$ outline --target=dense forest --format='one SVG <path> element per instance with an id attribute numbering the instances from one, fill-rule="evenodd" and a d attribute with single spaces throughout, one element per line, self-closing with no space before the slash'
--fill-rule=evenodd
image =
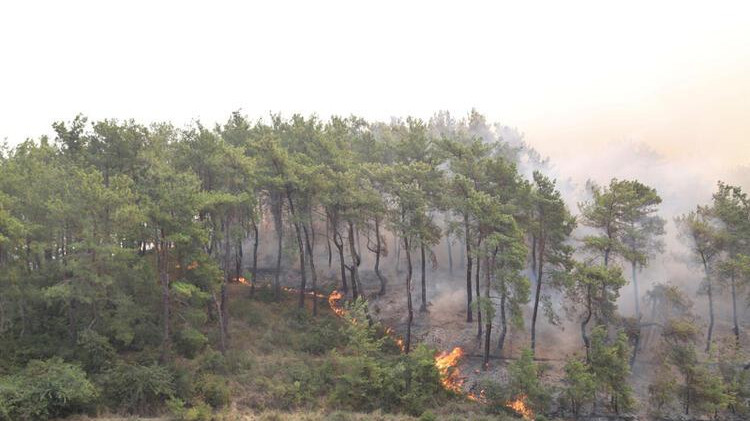
<path id="1" fill-rule="evenodd" d="M 83 116 L 53 124 L 55 135 L 0 148 L 0 420 L 32 420 L 76 416 L 161 416 L 188 420 L 235 419 L 250 415 L 279 420 L 305 413 L 308 419 L 635 419 L 747 419 L 750 415 L 750 344 L 744 327 L 750 277 L 750 200 L 741 187 L 719 182 L 710 202 L 692 205 L 694 211 L 668 217 L 661 210 L 663 192 L 636 179 L 612 179 L 607 184 L 587 183 L 585 199 L 571 204 L 550 166 L 515 130 L 494 123 L 474 111 L 459 120 L 442 111 L 427 121 L 409 117 L 384 123 L 353 117 L 279 116 L 254 121 L 238 112 L 213 128 L 197 122 L 188 127 L 114 120 L 90 122 Z M 670 254 L 667 227 L 672 222 L 679 231 L 677 240 L 691 252 L 680 262 L 695 278 L 642 279 L 652 262 Z"/>

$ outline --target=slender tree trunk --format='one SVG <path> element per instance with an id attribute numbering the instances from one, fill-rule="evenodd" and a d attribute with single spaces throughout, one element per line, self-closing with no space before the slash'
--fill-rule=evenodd
<path id="1" fill-rule="evenodd" d="M 235 248 L 235 278 L 239 281 L 243 274 L 242 265 L 243 267 L 243 252 L 242 239 L 238 239 Z"/>
<path id="2" fill-rule="evenodd" d="M 735 274 L 733 270 L 730 276 L 731 286 L 732 303 L 733 317 L 733 331 L 735 338 L 735 343 L 736 347 L 740 348 L 740 334 L 738 318 L 737 305 L 737 301 L 736 294 L 737 296 Z"/>
<path id="3" fill-rule="evenodd" d="M 251 296 L 254 296 L 256 286 L 257 278 L 258 253 L 259 241 L 259 229 L 257 223 L 253 220 L 252 224 L 253 226 L 254 237 L 253 250 L 253 259 L 251 275 Z"/>
<path id="4" fill-rule="evenodd" d="M 473 320 L 472 303 L 473 299 L 472 286 L 472 266 L 473 260 L 471 254 L 471 244 L 469 223 L 468 218 L 468 214 L 464 214 L 464 226 L 465 234 L 464 238 L 466 261 L 466 276 L 467 298 L 467 316 L 466 321 L 470 324 Z"/>
<path id="5" fill-rule="evenodd" d="M 449 273 L 452 279 L 454 273 L 453 269 L 453 265 L 452 248 L 450 237 L 447 233 L 446 236 L 446 241 L 448 258 L 449 266 Z"/>
<path id="6" fill-rule="evenodd" d="M 353 293 L 353 298 L 355 299 L 364 292 L 360 290 L 361 285 L 359 281 L 358 268 L 361 262 L 360 257 L 355 246 L 355 242 L 354 225 L 350 219 L 348 222 L 348 235 L 349 245 L 352 263 L 350 273 L 351 271 L 351 281 Z"/>
<path id="7" fill-rule="evenodd" d="M 636 324 L 636 336 L 634 344 L 630 361 L 630 365 L 631 369 L 632 369 L 636 361 L 638 351 L 640 344 L 641 327 L 640 324 L 641 318 L 640 305 L 638 285 L 637 278 L 637 265 L 635 261 L 631 262 L 631 267 L 634 291 L 635 314 Z"/>
<path id="8" fill-rule="evenodd" d="M 380 261 L 382 249 L 382 244 L 380 230 L 380 223 L 379 218 L 375 218 L 375 232 L 376 240 L 375 263 L 374 270 L 380 282 L 380 290 L 378 295 L 383 296 L 386 292 L 386 281 L 385 277 L 381 274 L 380 269 Z"/>
<path id="9" fill-rule="evenodd" d="M 532 234 L 531 238 L 532 246 L 531 252 L 532 256 L 532 266 L 531 268 L 532 272 L 532 276 L 534 280 L 538 279 L 537 274 L 537 238 L 535 234 Z"/>
<path id="10" fill-rule="evenodd" d="M 287 197 L 289 205 L 290 216 L 292 220 L 296 235 L 298 247 L 299 259 L 301 278 L 298 306 L 300 308 L 304 308 L 304 304 L 306 289 L 306 269 L 304 245 L 300 225 L 300 221 L 297 220 L 297 215 L 295 212 L 294 204 L 290 192 L 287 190 Z"/>
<path id="11" fill-rule="evenodd" d="M 610 248 L 606 248 L 604 252 L 604 266 L 607 267 L 608 267 L 610 252 L 611 252 Z"/>
<path id="12" fill-rule="evenodd" d="M 77 342 L 77 326 L 76 305 L 76 301 L 72 298 L 68 298 L 68 308 L 69 338 L 71 346 L 75 346 Z"/>
<path id="13" fill-rule="evenodd" d="M 702 259 L 707 285 L 707 293 L 709 304 L 709 322 L 705 352 L 709 352 L 712 342 L 712 338 L 714 323 L 714 308 L 712 286 L 708 264 L 706 258 L 702 255 Z"/>
<path id="14" fill-rule="evenodd" d="M 536 321 L 537 321 L 543 278 L 544 251 L 546 242 L 542 235 L 539 236 L 539 251 L 538 260 L 535 264 L 536 268 L 536 287 L 532 317 L 531 328 L 531 347 L 532 355 L 535 356 L 536 342 Z"/>
<path id="15" fill-rule="evenodd" d="M 224 221 L 224 276 L 220 291 L 220 300 L 218 304 L 220 328 L 220 350 L 223 354 L 226 352 L 228 340 L 228 323 L 229 319 L 228 308 L 228 286 L 231 276 L 230 270 L 231 260 L 230 233 L 231 235 L 231 216 L 227 216 Z"/>
<path id="16" fill-rule="evenodd" d="M 492 321 L 492 317 L 486 317 L 485 330 L 484 357 L 483 366 L 483 370 L 487 370 L 489 364 L 490 346 L 491 339 Z M 485 297 L 486 301 L 490 306 L 491 300 L 490 296 L 491 284 L 491 267 L 486 258 L 485 259 L 485 263 L 486 267 L 485 274 Z"/>
<path id="17" fill-rule="evenodd" d="M 426 262 L 425 249 L 424 244 L 420 243 L 421 270 L 421 291 L 422 295 L 421 300 L 420 312 L 427 312 L 427 301 L 426 278 Z"/>
<path id="18" fill-rule="evenodd" d="M 401 253 L 401 244 L 398 240 L 397 236 L 393 236 L 396 243 L 395 249 L 396 247 L 396 256 L 395 269 L 397 274 L 400 273 Z"/>
<path id="19" fill-rule="evenodd" d="M 500 307 L 501 323 L 501 329 L 500 334 L 498 340 L 498 352 L 501 357 L 503 352 L 504 346 L 504 342 L 507 335 L 508 328 L 507 325 L 506 307 L 507 299 L 507 291 L 505 291 L 506 286 L 503 280 L 501 287 L 502 287 Z"/>
<path id="20" fill-rule="evenodd" d="M 583 340 L 586 352 L 586 358 L 587 362 L 590 362 L 590 340 L 587 334 L 587 326 L 592 316 L 592 296 L 591 286 L 588 284 L 586 296 L 587 302 L 586 306 L 587 312 L 586 317 L 582 320 L 580 325 L 581 329 L 582 340 Z"/>
<path id="21" fill-rule="evenodd" d="M 274 219 L 277 237 L 277 254 L 276 269 L 274 277 L 274 292 L 275 300 L 279 302 L 281 293 L 280 284 L 281 266 L 282 262 L 283 244 L 283 216 L 281 199 L 277 197 L 277 202 L 273 206 Z"/>
<path id="22" fill-rule="evenodd" d="M 315 267 L 314 256 L 314 239 L 312 243 L 306 226 L 303 222 L 302 224 L 309 261 L 309 263 L 311 274 L 313 296 L 312 294 L 313 306 L 313 315 L 317 317 L 317 275 Z M 310 221 L 310 225 L 312 226 L 312 221 Z"/>
<path id="23" fill-rule="evenodd" d="M 475 273 L 475 288 L 476 294 L 477 304 L 479 304 L 481 295 L 480 294 L 480 280 L 481 264 L 481 260 L 477 256 L 477 265 Z M 477 338 L 481 339 L 483 326 L 482 321 L 482 313 L 481 308 L 477 305 Z M 482 240 L 480 236 L 477 242 L 477 251 L 481 250 L 481 244 Z"/>
<path id="24" fill-rule="evenodd" d="M 686 375 L 685 386 L 685 415 L 689 415 L 690 405 L 690 398 L 691 400 L 690 391 L 690 374 Z"/>
<path id="25" fill-rule="evenodd" d="M 404 235 L 404 247 L 406 255 L 407 265 L 407 276 L 406 280 L 407 298 L 407 309 L 408 313 L 406 339 L 405 337 L 404 352 L 408 354 L 410 352 L 411 336 L 411 330 L 413 319 L 413 310 L 411 289 L 412 273 L 412 265 L 410 249 L 410 245 L 405 232 Z"/>
<path id="26" fill-rule="evenodd" d="M 160 236 L 155 243 L 157 246 L 156 254 L 157 258 L 157 265 L 162 292 L 162 340 L 161 361 L 167 361 L 169 357 L 170 339 L 170 302 L 169 279 L 167 257 L 166 244 L 164 231 L 160 230 Z"/>
<path id="27" fill-rule="evenodd" d="M 344 294 L 348 293 L 349 288 L 347 283 L 346 270 L 343 239 L 341 235 L 338 231 L 337 224 L 334 224 L 334 233 L 333 242 L 337 249 L 339 255 L 340 269 L 341 273 L 342 291 Z"/>
<path id="28" fill-rule="evenodd" d="M 635 261 L 631 262 L 631 267 L 634 291 L 635 315 L 637 320 L 640 320 L 641 316 L 639 298 L 639 294 L 637 278 L 637 265 Z"/>
<path id="29" fill-rule="evenodd" d="M 331 237 L 330 222 L 329 218 L 326 218 L 326 241 L 327 245 L 328 261 L 328 265 L 329 269 L 331 268 L 332 264 L 332 256 Z"/>

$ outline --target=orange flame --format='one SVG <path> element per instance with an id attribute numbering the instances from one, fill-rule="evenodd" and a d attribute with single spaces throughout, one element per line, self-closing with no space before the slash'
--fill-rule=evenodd
<path id="1" fill-rule="evenodd" d="M 251 283 L 248 281 L 243 277 L 235 277 L 231 279 L 233 280 L 232 281 L 240 283 L 245 285 L 249 285 Z"/>
<path id="2" fill-rule="evenodd" d="M 343 317 L 345 313 L 345 309 L 341 306 L 340 302 L 343 297 L 342 293 L 334 289 L 328 297 L 328 302 L 331 309 L 337 316 Z"/>
<path id="3" fill-rule="evenodd" d="M 460 375 L 457 365 L 460 359 L 464 354 L 462 347 L 455 347 L 451 352 L 443 351 L 435 355 L 435 365 L 440 373 L 442 386 L 449 390 L 459 393 L 462 391 L 464 380 Z"/>
<path id="4" fill-rule="evenodd" d="M 524 420 L 534 420 L 534 414 L 531 408 L 526 405 L 525 401 L 528 395 L 521 394 L 514 400 L 506 403 L 505 406 L 513 410 L 517 413 L 522 416 Z"/>

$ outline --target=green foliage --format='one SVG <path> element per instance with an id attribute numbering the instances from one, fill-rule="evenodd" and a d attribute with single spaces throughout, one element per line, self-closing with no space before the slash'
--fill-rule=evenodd
<path id="1" fill-rule="evenodd" d="M 562 405 L 569 408 L 574 415 L 578 415 L 585 406 L 591 403 L 595 400 L 597 387 L 596 379 L 588 364 L 575 357 L 568 360 L 564 368 L 565 372 L 563 394 L 561 397 Z"/>
<path id="2" fill-rule="evenodd" d="M 174 375 L 167 367 L 156 365 L 137 365 L 120 363 L 111 369 L 103 373 L 100 377 L 100 383 L 105 400 L 110 407 L 130 413 L 141 414 L 149 414 L 154 412 L 169 398 L 175 394 Z"/>
<path id="3" fill-rule="evenodd" d="M 676 400 L 679 389 L 677 381 L 667 368 L 661 367 L 659 371 L 656 373 L 655 380 L 649 385 L 648 390 L 649 400 L 653 412 L 656 416 L 663 414 L 669 407 L 672 402 Z"/>
<path id="4" fill-rule="evenodd" d="M 213 412 L 211 406 L 208 404 L 199 400 L 195 401 L 192 405 L 188 406 L 181 400 L 176 398 L 171 398 L 166 402 L 166 406 L 170 413 L 174 416 L 176 420 L 183 421 L 210 421 L 213 417 Z"/>
<path id="5" fill-rule="evenodd" d="M 598 326 L 592 330 L 591 341 L 590 368 L 598 385 L 610 398 L 611 407 L 616 413 L 622 411 L 627 412 L 634 408 L 635 403 L 632 389 L 628 381 L 630 373 L 629 359 L 632 351 L 628 343 L 628 338 L 624 332 L 620 332 L 610 345 L 608 338 L 608 330 L 603 326 Z"/>
<path id="6" fill-rule="evenodd" d="M 524 349 L 519 358 L 508 366 L 508 385 L 510 393 L 515 396 L 522 395 L 526 395 L 532 408 L 537 412 L 542 412 L 546 410 L 550 402 L 551 397 L 550 390 L 541 382 L 542 368 L 533 359 L 533 355 L 530 349 Z"/>
<path id="7" fill-rule="evenodd" d="M 205 348 L 208 344 L 208 338 L 199 331 L 191 327 L 185 327 L 176 334 L 175 342 L 176 350 L 182 355 L 189 358 L 193 358 L 196 354 Z"/>
<path id="8" fill-rule="evenodd" d="M 0 377 L 0 419 L 15 420 L 37 420 L 63 416 L 85 410 L 95 403 L 98 393 L 96 388 L 88 379 L 85 373 L 80 367 L 63 362 L 60 358 L 56 357 L 45 361 L 33 360 L 19 373 L 12 376 Z"/>
<path id="9" fill-rule="evenodd" d="M 226 379 L 221 376 L 210 374 L 204 374 L 199 380 L 196 389 L 205 402 L 215 408 L 220 408 L 228 404 L 230 400 L 230 389 Z"/>
<path id="10" fill-rule="evenodd" d="M 79 334 L 77 341 L 77 351 L 76 356 L 81 362 L 85 370 L 90 373 L 96 373 L 108 368 L 115 358 L 116 354 L 114 347 L 110 343 L 108 339 L 92 330 L 88 329 Z"/>

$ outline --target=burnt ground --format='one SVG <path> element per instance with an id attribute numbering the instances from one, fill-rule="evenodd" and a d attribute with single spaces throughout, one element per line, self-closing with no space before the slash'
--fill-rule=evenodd
<path id="1" fill-rule="evenodd" d="M 501 382 L 507 379 L 507 367 L 531 341 L 527 325 L 517 330 L 510 325 L 502 354 L 497 347 L 498 314 L 493 321 L 493 330 L 490 362 L 487 370 L 482 370 L 483 352 L 483 343 L 478 340 L 476 319 L 471 323 L 466 323 L 466 284 L 464 273 L 457 269 L 452 277 L 441 271 L 427 271 L 427 285 L 428 311 L 419 312 L 421 301 L 421 277 L 416 267 L 412 283 L 412 294 L 414 313 L 412 328 L 412 345 L 422 343 L 439 351 L 449 351 L 455 347 L 463 347 L 465 354 L 459 364 L 460 375 L 464 380 L 463 388 L 468 393 L 477 393 L 481 382 L 485 379 Z M 543 381 L 548 385 L 561 386 L 564 373 L 563 368 L 568 357 L 582 354 L 583 350 L 578 325 L 561 311 L 562 320 L 559 326 L 553 326 L 540 316 L 537 323 L 537 349 L 536 358 L 543 368 Z M 393 268 L 384 268 L 388 281 L 386 295 L 377 296 L 380 286 L 374 271 L 365 269 L 363 264 L 360 274 L 363 292 L 369 301 L 371 313 L 377 320 L 400 336 L 405 335 L 407 320 L 406 306 L 405 273 L 396 274 Z M 655 340 L 659 332 L 644 332 L 643 346 L 633 370 L 631 380 L 638 403 L 637 419 L 654 419 L 645 412 L 648 401 L 648 387 L 656 365 L 653 361 L 654 354 L 648 352 L 648 343 Z M 319 268 L 319 291 L 329 291 L 339 286 L 338 273 L 335 267 L 330 268 Z M 295 271 L 286 271 L 281 278 L 283 286 L 299 288 L 299 273 Z M 716 337 L 729 336 L 732 327 L 723 320 L 717 320 Z M 270 282 L 273 277 L 271 272 L 258 275 L 260 282 Z M 530 320 L 531 306 L 524 307 L 524 321 Z M 587 419 L 613 419 L 610 415 L 604 414 Z M 675 411 L 674 417 L 665 419 L 684 419 Z M 322 299 L 319 305 L 328 305 Z M 746 342 L 748 336 L 743 333 Z"/>

